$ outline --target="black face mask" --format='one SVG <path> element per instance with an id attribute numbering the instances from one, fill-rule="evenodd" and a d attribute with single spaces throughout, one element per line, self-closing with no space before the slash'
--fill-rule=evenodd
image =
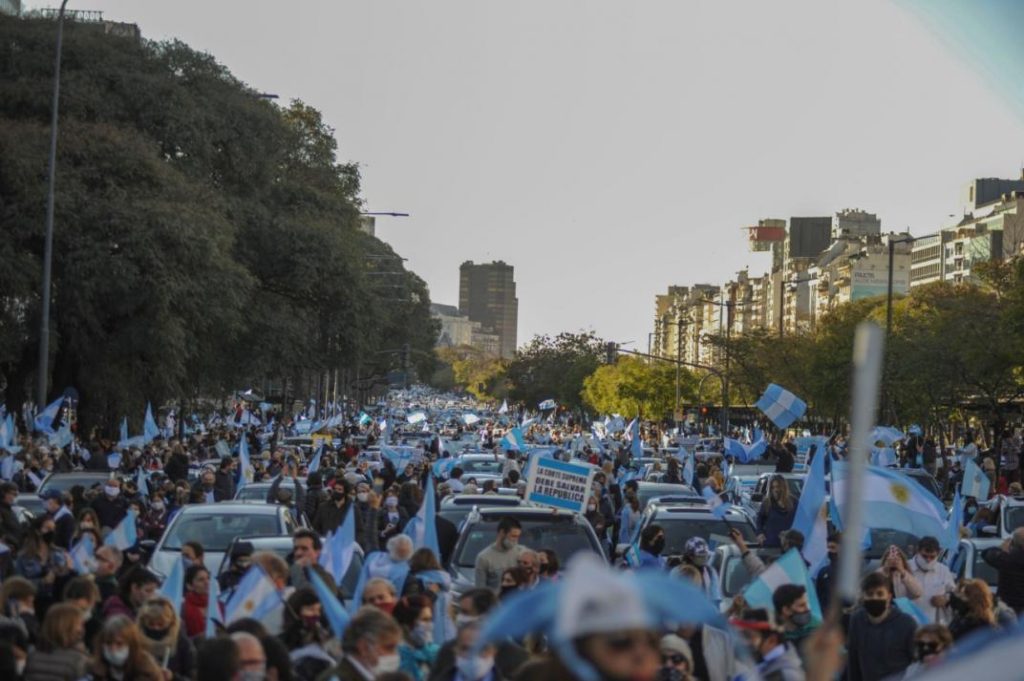
<path id="1" fill-rule="evenodd" d="M 967 601 L 957 594 L 953 593 L 950 596 L 950 605 L 952 609 L 958 616 L 963 617 L 969 613 L 969 605 Z"/>
<path id="2" fill-rule="evenodd" d="M 867 613 L 872 617 L 877 618 L 886 612 L 889 602 L 887 599 L 864 599 L 863 605 Z"/>
<path id="3" fill-rule="evenodd" d="M 167 635 L 169 630 L 168 628 L 159 629 L 143 626 L 142 630 L 145 636 L 151 640 L 158 641 L 163 639 Z"/>
<path id="4" fill-rule="evenodd" d="M 650 553 L 656 556 L 660 555 L 663 551 L 665 547 L 665 539 L 662 537 L 657 539 L 650 544 L 649 549 Z"/>
<path id="5" fill-rule="evenodd" d="M 41 533 L 40 535 L 44 542 L 48 543 L 48 544 L 53 542 L 55 535 L 55 531 L 49 531 Z"/>
<path id="6" fill-rule="evenodd" d="M 828 552 L 827 556 L 830 564 L 834 566 L 838 565 L 838 552 Z"/>
<path id="7" fill-rule="evenodd" d="M 500 592 L 501 598 L 506 598 L 518 591 L 518 587 L 514 586 L 502 586 Z"/>

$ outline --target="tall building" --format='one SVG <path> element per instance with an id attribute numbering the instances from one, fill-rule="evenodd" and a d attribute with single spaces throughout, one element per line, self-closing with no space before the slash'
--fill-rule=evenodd
<path id="1" fill-rule="evenodd" d="M 459 312 L 474 322 L 479 322 L 484 333 L 497 335 L 499 339 L 499 353 L 501 357 L 510 358 L 515 354 L 517 343 L 518 302 L 513 267 L 501 261 L 483 264 L 474 264 L 471 260 L 460 265 Z"/>
<path id="2" fill-rule="evenodd" d="M 0 0 L 0 14 L 6 14 L 16 16 L 20 15 L 21 5 L 21 0 Z"/>

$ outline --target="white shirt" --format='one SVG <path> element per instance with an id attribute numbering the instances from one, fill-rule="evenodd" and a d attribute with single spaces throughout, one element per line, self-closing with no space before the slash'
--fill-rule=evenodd
<path id="1" fill-rule="evenodd" d="M 947 623 L 951 621 L 948 607 L 942 608 L 935 608 L 930 602 L 933 596 L 940 595 L 945 595 L 955 590 L 955 580 L 949 568 L 938 560 L 927 570 L 923 569 L 918 561 L 920 556 L 915 556 L 909 562 L 912 574 L 920 584 L 923 590 L 922 596 L 913 601 L 933 623 Z"/>
<path id="2" fill-rule="evenodd" d="M 450 490 L 454 493 L 462 493 L 465 487 L 461 480 L 452 478 L 447 481 Z"/>

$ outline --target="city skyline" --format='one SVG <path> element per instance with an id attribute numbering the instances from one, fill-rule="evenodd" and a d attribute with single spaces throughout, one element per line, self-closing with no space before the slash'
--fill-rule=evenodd
<path id="1" fill-rule="evenodd" d="M 934 232 L 957 207 L 949 198 L 974 177 L 1015 177 L 1024 157 L 1023 119 L 961 56 L 901 4 L 874 0 L 846 8 L 796 1 L 769 8 L 752 3 L 740 14 L 709 2 L 661 3 L 629 8 L 593 2 L 583 14 L 571 2 L 485 7 L 463 2 L 404 5 L 307 3 L 300 12 L 283 13 L 278 3 L 251 2 L 245 11 L 186 0 L 172 5 L 100 0 L 80 8 L 103 10 L 111 20 L 136 22 L 147 39 L 178 38 L 210 53 L 255 90 L 303 100 L 320 109 L 337 132 L 340 159 L 361 163 L 367 210 L 408 211 L 412 217 L 378 220 L 377 230 L 430 285 L 432 300 L 451 303 L 457 296 L 456 268 L 462 261 L 506 260 L 517 268 L 520 343 L 536 334 L 589 328 L 614 341 L 643 343 L 652 317 L 651 296 L 670 285 L 725 282 L 746 266 L 752 274 L 771 269 L 766 255 L 748 253 L 742 228 L 766 217 L 832 214 L 849 207 L 878 214 L 884 231 Z"/>

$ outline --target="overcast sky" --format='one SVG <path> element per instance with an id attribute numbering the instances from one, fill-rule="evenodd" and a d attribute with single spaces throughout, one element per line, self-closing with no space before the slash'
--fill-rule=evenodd
<path id="1" fill-rule="evenodd" d="M 717 0 L 517 0 L 513 1 L 261 0 L 71 0 L 71 7 L 102 10 L 108 19 L 135 22 L 149 39 L 178 38 L 213 55 L 252 88 L 302 100 L 320 109 L 337 132 L 341 159 L 360 163 L 367 210 L 409 211 L 411 218 L 378 220 L 378 235 L 393 245 L 429 284 L 433 301 L 457 305 L 459 263 L 502 259 L 515 266 L 519 300 L 519 342 L 536 334 L 591 328 L 604 337 L 643 346 L 653 325 L 654 296 L 671 284 L 722 283 L 747 265 L 754 276 L 768 267 L 767 255 L 747 253 L 743 227 L 765 217 L 828 215 L 847 206 L 876 212 L 886 229 L 931 233 L 957 208 L 961 186 L 972 177 L 1017 177 L 1024 159 L 1024 118 L 954 50 L 901 5 L 885 0 L 846 3 L 811 0 L 724 2 Z"/>

